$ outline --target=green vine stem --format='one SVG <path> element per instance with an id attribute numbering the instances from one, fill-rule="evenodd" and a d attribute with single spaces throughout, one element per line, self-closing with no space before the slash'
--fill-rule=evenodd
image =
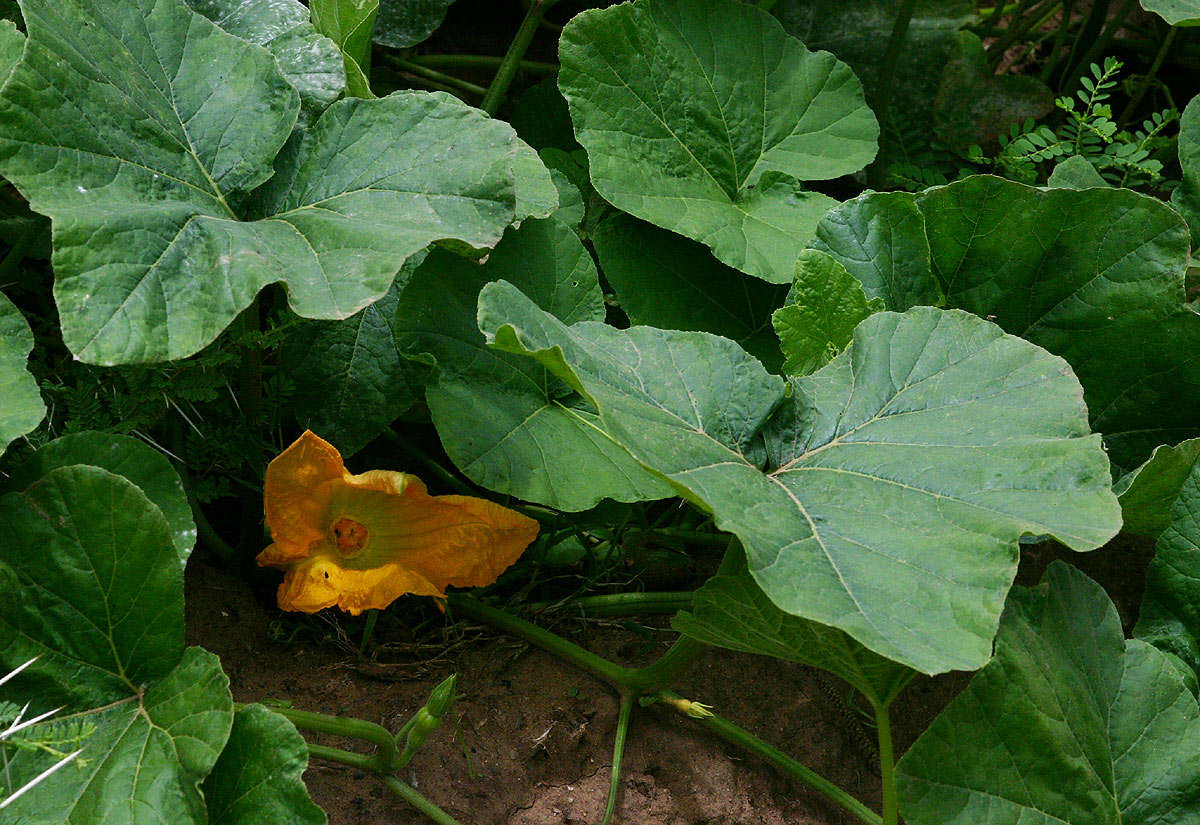
<path id="1" fill-rule="evenodd" d="M 524 56 L 546 12 L 556 4 L 557 0 L 533 0 L 517 32 L 480 104 L 480 108 L 489 114 L 494 116 L 499 109 L 515 76 L 521 60 Z"/>
<path id="2" fill-rule="evenodd" d="M 550 609 L 560 609 L 576 611 L 590 617 L 613 617 L 635 615 L 655 615 L 668 614 L 691 608 L 694 595 L 692 591 L 680 592 L 651 592 L 606 594 L 561 601 L 532 603 L 526 606 L 531 612 L 539 612 Z"/>
<path id="3" fill-rule="evenodd" d="M 880 703 L 874 705 L 879 747 L 880 768 L 882 787 L 882 825 L 898 825 L 898 808 L 895 775 L 895 762 L 888 706 Z"/>
<path id="4" fill-rule="evenodd" d="M 451 612 L 479 621 L 524 639 L 627 691 L 638 693 L 654 693 L 672 684 L 681 672 L 697 658 L 705 647 L 699 643 L 681 636 L 658 661 L 646 667 L 634 668 L 618 665 L 583 648 L 551 632 L 502 610 L 487 605 L 467 596 L 456 594 L 448 597 L 447 607 Z"/>
<path id="5" fill-rule="evenodd" d="M 401 72 L 413 75 L 416 79 L 433 81 L 441 85 L 457 89 L 470 94 L 481 96 L 485 94 L 487 90 L 479 85 L 453 76 L 434 69 L 427 65 L 391 55 L 387 55 L 385 59 L 387 63 Z"/>
<path id="6" fill-rule="evenodd" d="M 612 764 L 609 792 L 604 813 L 600 825 L 610 825 L 617 805 L 619 793 L 621 772 L 625 744 L 635 698 L 634 694 L 625 691 L 622 695 L 614 741 Z"/>
<path id="7" fill-rule="evenodd" d="M 407 63 L 436 68 L 455 68 L 496 70 L 502 62 L 502 57 L 487 55 L 461 54 L 433 54 L 431 55 L 413 55 L 408 58 Z M 558 64 L 523 59 L 518 62 L 518 70 L 527 72 L 542 74 L 556 74 L 559 69 Z"/>
<path id="8" fill-rule="evenodd" d="M 855 816 L 867 825 L 885 825 L 884 819 L 846 791 L 806 766 L 745 730 L 714 714 L 700 718 L 689 716 L 726 741 L 748 750 L 789 775 L 807 785 L 827 799 Z M 673 704 L 684 701 L 682 697 L 672 691 L 660 691 L 657 698 Z"/>
<path id="9" fill-rule="evenodd" d="M 362 719 L 335 716 L 309 711 L 271 705 L 270 709 L 291 721 L 297 728 L 320 733 L 364 740 L 376 746 L 377 752 L 372 756 L 361 756 L 364 766 L 375 773 L 385 773 L 391 770 L 397 757 L 395 740 L 390 732 L 380 725 Z"/>
<path id="10" fill-rule="evenodd" d="M 916 6 L 916 0 L 904 0 L 897 13 L 881 64 L 874 93 L 873 108 L 880 118 L 886 118 L 889 107 L 895 82 L 896 69 Z M 877 157 L 868 174 L 874 187 L 881 188 L 886 181 L 886 133 L 881 129 Z"/>
<path id="11" fill-rule="evenodd" d="M 459 822 L 411 786 L 392 776 L 380 774 L 380 779 L 392 792 L 426 815 L 429 819 L 438 825 L 462 825 Z M 308 744 L 310 757 L 348 766 L 361 770 L 378 773 L 372 758 L 335 748 L 316 744 Z"/>
<path id="12" fill-rule="evenodd" d="M 1171 26 L 1156 54 L 1152 64 L 1147 73 L 1139 84 L 1136 91 L 1118 118 L 1118 122 L 1124 124 L 1131 118 L 1151 86 L 1171 47 L 1178 31 L 1178 27 Z"/>

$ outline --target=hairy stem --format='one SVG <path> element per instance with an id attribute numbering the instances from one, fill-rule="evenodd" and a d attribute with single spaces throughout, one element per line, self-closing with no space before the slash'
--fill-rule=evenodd
<path id="1" fill-rule="evenodd" d="M 730 743 L 735 744 L 759 756 L 772 765 L 807 785 L 827 799 L 855 816 L 867 825 L 884 825 L 884 820 L 877 814 L 853 796 L 827 779 L 776 748 L 736 725 L 716 715 L 696 719 L 696 721 Z M 662 699 L 676 701 L 683 698 L 670 691 L 663 691 L 658 694 Z"/>
<path id="2" fill-rule="evenodd" d="M 495 115 L 503 101 L 519 67 L 520 61 L 524 56 L 546 12 L 555 4 L 558 0 L 535 0 L 530 6 L 522 22 L 479 106 L 490 115 Z"/>
<path id="3" fill-rule="evenodd" d="M 621 767 L 623 759 L 625 743 L 635 698 L 634 694 L 627 692 L 622 694 L 618 720 L 614 740 L 612 766 L 609 791 L 605 810 L 600 825 L 610 825 L 617 805 L 620 783 Z"/>

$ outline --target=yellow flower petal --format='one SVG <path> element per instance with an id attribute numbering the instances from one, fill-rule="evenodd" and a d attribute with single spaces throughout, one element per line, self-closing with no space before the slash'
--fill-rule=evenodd
<path id="1" fill-rule="evenodd" d="M 513 563 L 538 534 L 538 522 L 492 502 L 467 496 L 430 496 L 421 480 L 404 473 L 376 470 L 357 475 L 348 474 L 336 449 L 308 431 L 268 466 L 264 493 L 267 523 L 275 542 L 258 556 L 259 565 L 280 567 L 287 571 L 277 599 L 282 609 L 312 612 L 335 605 L 356 614 L 368 608 L 382 608 L 404 593 L 441 596 L 447 586 L 479 586 L 494 582 L 501 572 Z"/>

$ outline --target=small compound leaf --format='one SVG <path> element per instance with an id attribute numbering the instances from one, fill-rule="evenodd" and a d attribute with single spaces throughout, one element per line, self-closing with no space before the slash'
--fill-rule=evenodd
<path id="1" fill-rule="evenodd" d="M 1121 189 L 1039 189 L 987 176 L 976 176 L 917 195 L 917 207 L 924 213 L 933 269 L 941 281 L 949 304 L 992 319 L 1010 333 L 1022 336 L 1069 361 L 1084 388 L 1094 430 L 1103 433 L 1114 464 L 1127 468 L 1138 465 L 1159 444 L 1177 442 L 1199 434 L 1192 411 L 1200 400 L 1200 317 L 1184 307 L 1183 283 L 1188 257 L 1188 230 L 1174 211 L 1154 198 Z"/>
<path id="2" fill-rule="evenodd" d="M 604 275 L 632 323 L 667 329 L 707 331 L 736 341 L 774 372 L 780 365 L 779 345 L 771 327 L 771 312 L 782 304 L 786 288 L 747 279 L 742 273 L 722 264 L 702 245 L 628 216 L 614 215 L 597 226 L 592 238 Z"/>
<path id="3" fill-rule="evenodd" d="M 782 612 L 763 592 L 748 572 L 744 553 L 739 549 L 722 564 L 722 569 L 695 593 L 691 611 L 678 613 L 671 621 L 673 629 L 706 644 L 793 661 L 827 670 L 844 679 L 876 704 L 886 707 L 915 675 L 914 671 L 869 651 L 844 632 Z"/>
<path id="4" fill-rule="evenodd" d="M 914 744 L 896 766 L 901 813 L 911 825 L 1010 825 L 1019 821 L 1067 825 L 1143 825 L 1191 822 L 1200 798 L 1200 754 L 1193 745 L 1200 733 L 1200 710 L 1187 685 L 1163 653 L 1139 641 L 1124 642 L 1119 617 L 1101 587 L 1071 567 L 1057 561 L 1037 588 L 1014 588 L 1001 623 L 994 657 Z"/>
<path id="5" fill-rule="evenodd" d="M 1138 622 L 1134 630 L 1135 636 L 1176 655 L 1200 676 L 1200 467 L 1193 462 L 1170 509 L 1170 521 L 1159 537 L 1155 557 L 1147 570 L 1145 590 Z"/>
<path id="6" fill-rule="evenodd" d="M 752 576 L 783 611 L 839 628 L 876 653 L 927 673 L 977 668 L 987 660 L 1006 592 L 1015 574 L 1018 539 L 1024 534 L 1052 535 L 1078 551 L 1095 548 L 1119 529 L 1119 511 L 1098 437 L 1089 435 L 1080 387 L 1065 362 L 966 313 L 919 307 L 902 314 L 876 313 L 858 325 L 852 346 L 815 374 L 790 380 L 790 389 L 732 342 L 715 336 L 638 327 L 623 331 L 590 321 L 567 327 L 504 282 L 482 289 L 478 323 L 497 349 L 531 355 L 597 407 L 603 428 L 634 457 L 713 514 L 718 527 L 736 534 L 746 549 Z M 769 461 L 761 467 L 763 444 Z"/>
<path id="7" fill-rule="evenodd" d="M 1195 26 L 1200 25 L 1200 3 L 1195 0 L 1139 0 L 1140 5 L 1147 11 L 1156 14 L 1172 26 Z"/>
<path id="8" fill-rule="evenodd" d="M 160 510 L 167 521 L 181 565 L 185 564 L 195 544 L 196 528 L 183 484 L 178 474 L 164 455 L 138 439 L 129 436 L 99 432 L 81 432 L 60 437 L 39 448 L 27 461 L 12 470 L 4 486 L 6 490 L 21 491 L 57 468 L 75 465 L 88 465 L 100 468 L 131 481 Z"/>
<path id="9" fill-rule="evenodd" d="M 378 12 L 372 36 L 375 42 L 392 48 L 403 49 L 413 46 L 427 39 L 442 23 L 453 0 L 380 0 Z"/>
<path id="10" fill-rule="evenodd" d="M 833 257 L 860 282 L 868 298 L 883 300 L 887 310 L 902 311 L 920 305 L 941 306 L 944 302 L 944 296 L 930 268 L 928 242 L 925 235 L 925 220 L 916 206 L 913 195 L 902 192 L 869 192 L 831 209 L 818 225 L 812 247 Z"/>
<path id="11" fill-rule="evenodd" d="M 326 825 L 326 816 L 311 800 L 301 777 L 309 762 L 308 745 L 289 720 L 257 703 L 239 708 L 235 713 L 229 740 L 203 786 L 210 825 L 259 825 L 263 823 L 288 823 L 292 825 Z"/>
<path id="12" fill-rule="evenodd" d="M 418 255 L 410 259 L 385 296 L 356 315 L 343 321 L 310 322 L 291 334 L 280 354 L 280 372 L 294 383 L 293 409 L 301 427 L 318 433 L 339 446 L 344 456 L 353 455 L 380 434 L 386 427 L 419 400 L 426 369 L 405 357 L 396 346 L 393 327 L 400 291 L 424 256 Z"/>
<path id="13" fill-rule="evenodd" d="M 1048 178 L 1047 185 L 1053 188 L 1083 189 L 1100 187 L 1105 188 L 1112 188 L 1110 184 L 1103 178 L 1095 166 L 1084 157 L 1077 155 L 1073 155 L 1058 163 Z"/>
<path id="14" fill-rule="evenodd" d="M 1164 445 L 1157 447 L 1143 464 L 1121 477 L 1113 487 L 1122 506 L 1123 531 L 1156 537 L 1170 524 L 1171 512 L 1182 487 L 1193 470 L 1200 455 L 1200 439 L 1191 439 L 1174 446 Z"/>
<path id="15" fill-rule="evenodd" d="M 708 245 L 723 263 L 771 282 L 788 283 L 795 259 L 823 214 L 835 201 L 800 189 L 799 182 L 834 178 L 861 169 L 876 155 L 878 127 L 852 69 L 826 52 L 811 52 L 784 31 L 772 16 L 747 4 L 724 0 L 699 5 L 683 0 L 638 0 L 579 14 L 565 27 L 560 43 L 560 88 L 568 101 L 578 140 L 588 150 L 591 179 L 601 196 L 625 212 Z"/>
<path id="16" fill-rule="evenodd" d="M 856 326 L 871 313 L 883 309 L 882 300 L 876 299 L 868 300 L 860 283 L 835 259 L 818 250 L 805 250 L 797 263 L 795 279 L 782 307 L 773 314 L 772 322 L 785 358 L 783 369 L 785 375 L 807 375 L 825 365 L 846 347 Z"/>
<path id="17" fill-rule="evenodd" d="M 519 229 L 511 229 L 482 266 L 437 249 L 414 274 L 399 298 L 394 326 L 398 348 L 409 357 L 435 362 L 439 373 L 426 389 L 426 401 L 448 456 L 468 477 L 483 487 L 569 511 L 588 509 L 604 498 L 632 501 L 670 497 L 671 489 L 640 467 L 625 451 L 608 438 L 591 410 L 563 384 L 534 362 L 488 349 L 475 321 L 479 288 L 500 276 L 521 284 L 540 305 L 565 322 L 601 319 L 605 313 L 595 265 L 575 233 L 558 220 L 527 220 Z"/>
<path id="18" fill-rule="evenodd" d="M 274 162 L 297 120 L 300 98 L 266 50 L 227 33 L 177 0 L 30 0 L 24 6 L 30 37 L 22 58 L 0 95 L 0 170 L 54 226 L 55 293 L 66 345 L 82 360 L 104 364 L 182 358 L 209 344 L 267 283 L 286 282 L 293 310 L 307 318 L 348 318 L 383 295 L 406 259 L 436 240 L 456 239 L 479 249 L 494 245 L 515 214 L 510 154 L 516 138 L 510 127 L 442 93 L 401 92 L 378 101 L 348 100 L 334 104 Z M 274 176 L 254 215 L 236 209 L 242 194 Z"/>
<path id="19" fill-rule="evenodd" d="M 4 451 L 11 442 L 36 428 L 45 416 L 46 410 L 36 379 L 27 370 L 27 360 L 34 347 L 34 339 L 29 326 L 16 306 L 4 295 L 0 293 L 0 398 L 4 399 L 0 407 L 0 452 Z"/>
<path id="20" fill-rule="evenodd" d="M 297 0 L 186 0 L 189 6 L 229 33 L 249 42 L 266 48 L 275 58 L 279 70 L 299 94 L 301 103 L 301 120 L 307 123 L 336 100 L 347 87 L 342 55 L 336 43 L 318 33 L 309 20 L 309 10 Z"/>

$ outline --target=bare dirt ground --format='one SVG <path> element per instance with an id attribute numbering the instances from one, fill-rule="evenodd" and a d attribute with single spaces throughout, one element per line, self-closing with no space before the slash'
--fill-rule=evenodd
<path id="1" fill-rule="evenodd" d="M 245 581 L 196 557 L 188 569 L 188 639 L 221 655 L 237 700 L 286 699 L 299 708 L 369 719 L 394 730 L 422 704 L 430 689 L 449 674 L 458 672 L 458 699 L 448 718 L 401 776 L 465 825 L 559 825 L 600 822 L 608 787 L 618 696 L 604 683 L 539 650 L 486 629 L 457 624 L 450 635 L 416 643 L 385 613 L 376 631 L 372 657 L 357 657 L 348 638 L 339 646 L 336 619 L 320 641 L 279 640 L 279 615 L 267 594 L 256 595 Z M 656 707 L 635 710 L 626 752 L 617 822 L 633 825 L 846 825 L 855 820 L 805 787 L 670 710 Z M 845 701 L 846 685 L 809 668 L 713 649 L 685 673 L 677 692 L 700 701 L 818 771 L 878 809 L 879 786 L 873 732 Z M 373 776 L 314 760 L 305 776 L 315 801 L 327 811 L 331 825 L 425 825 L 428 820 L 388 792 Z M 640 623 L 586 621 L 561 615 L 551 619 L 556 631 L 602 655 L 627 664 L 645 664 L 666 649 L 673 637 L 660 617 Z M 1127 622 L 1133 621 L 1148 546 L 1126 541 L 1072 560 L 1111 588 Z M 968 679 L 961 673 L 913 683 L 892 708 L 900 754 Z M 1056 550 L 1027 551 L 1018 581 L 1033 584 Z"/>

